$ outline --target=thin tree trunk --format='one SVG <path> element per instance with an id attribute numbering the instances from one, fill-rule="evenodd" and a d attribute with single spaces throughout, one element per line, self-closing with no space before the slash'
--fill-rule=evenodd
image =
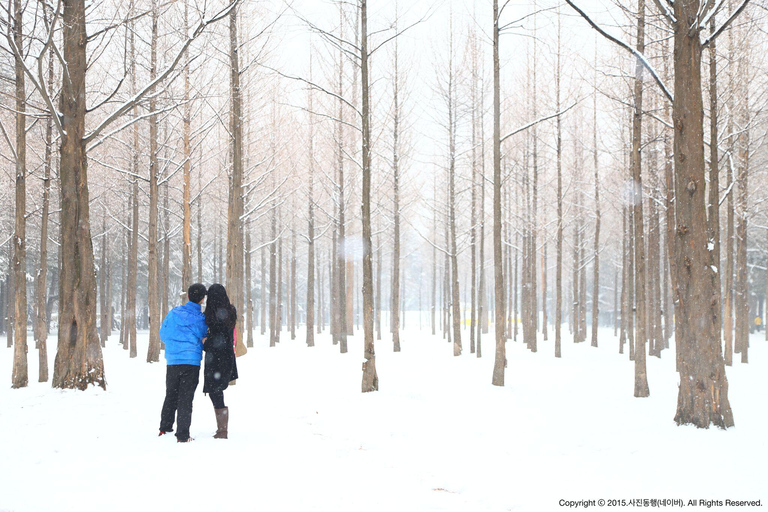
<path id="1" fill-rule="evenodd" d="M 38 382 L 47 382 L 49 372 L 47 350 L 48 322 L 49 317 L 47 310 L 48 235 L 48 227 L 50 207 L 50 192 L 51 170 L 53 162 L 53 120 L 49 115 L 46 126 L 43 189 L 43 199 L 41 219 L 40 254 L 40 263 L 36 279 L 35 295 L 36 299 L 36 321 L 34 333 L 39 357 L 39 377 Z M 53 54 L 52 49 L 49 53 L 48 78 L 48 83 L 52 84 L 54 79 Z"/>
<path id="2" fill-rule="evenodd" d="M 399 90 L 398 42 L 396 37 L 394 44 L 393 111 L 393 199 L 394 203 L 393 207 L 394 223 L 392 286 L 391 292 L 392 300 L 392 325 L 393 347 L 394 352 L 400 352 L 401 348 L 400 343 L 400 245 L 400 164 L 399 159 L 400 113 Z"/>
<path id="3" fill-rule="evenodd" d="M 600 266 L 599 251 L 601 220 L 600 200 L 599 189 L 599 159 L 598 146 L 597 123 L 597 78 L 595 74 L 595 90 L 593 96 L 593 157 L 595 186 L 594 190 L 595 206 L 595 230 L 593 250 L 593 280 L 592 305 L 591 346 L 598 347 L 599 305 L 600 286 L 599 285 L 599 272 Z"/>
<path id="4" fill-rule="evenodd" d="M 107 312 L 106 276 L 106 251 L 107 243 L 106 220 L 106 210 L 104 209 L 102 213 L 102 226 L 101 255 L 99 269 L 99 303 L 100 317 L 99 326 L 101 346 L 105 348 L 108 335 L 107 330 L 108 317 Z"/>
<path id="5" fill-rule="evenodd" d="M 182 302 L 187 302 L 186 291 L 192 283 L 191 256 L 191 148 L 190 140 L 191 134 L 190 76 L 190 61 L 189 50 L 185 54 L 184 71 L 184 84 L 183 149 L 184 160 L 183 169 L 183 208 L 182 274 L 181 285 L 183 296 Z M 189 31 L 188 0 L 184 0 L 184 30 Z"/>
<path id="6" fill-rule="evenodd" d="M 306 344 L 310 347 L 314 347 L 315 311 L 315 238 L 314 225 L 315 221 L 314 214 L 314 169 L 315 159 L 314 116 L 310 116 L 309 123 L 309 173 L 308 196 L 308 224 L 307 233 L 308 243 L 307 262 L 306 329 Z M 308 110 L 313 113 L 313 95 L 311 89 L 308 95 Z M 312 62 L 310 58 L 310 80 L 312 80 Z M 320 314 L 320 323 L 322 323 L 322 311 Z"/>
<path id="7" fill-rule="evenodd" d="M 506 366 L 506 357 L 504 331 L 504 277 L 502 271 L 502 244 L 501 237 L 502 233 L 501 216 L 501 162 L 500 131 L 500 76 L 499 53 L 499 17 L 498 0 L 493 0 L 493 73 L 494 87 L 493 110 L 494 114 L 493 149 L 494 179 L 493 212 L 494 281 L 495 303 L 495 335 L 496 349 L 492 385 L 503 386 Z"/>
<path id="8" fill-rule="evenodd" d="M 738 59 L 737 73 L 740 79 L 735 93 L 740 103 L 732 114 L 738 116 L 737 126 L 741 129 L 736 141 L 737 147 L 738 165 L 736 209 L 736 262 L 735 297 L 734 305 L 735 309 L 735 351 L 741 354 L 741 363 L 748 363 L 749 332 L 750 328 L 748 271 L 747 265 L 748 229 L 748 180 L 750 163 L 749 156 L 750 132 L 749 89 L 747 81 L 749 70 L 748 60 L 749 44 L 748 40 L 744 40 L 741 45 L 746 47 Z"/>
<path id="9" fill-rule="evenodd" d="M 158 172 L 159 167 L 158 156 L 158 129 L 157 100 L 154 94 L 149 95 L 149 109 L 151 113 L 149 120 L 149 126 L 150 194 L 148 242 L 148 291 L 147 295 L 149 312 L 149 343 L 147 355 L 147 362 L 159 362 L 160 346 L 159 330 L 161 321 L 160 314 L 159 277 L 158 246 L 158 208 L 159 194 L 158 183 L 159 179 Z M 150 56 L 150 80 L 155 80 L 157 72 L 158 16 L 157 0 L 152 0 L 151 24 L 152 28 Z"/>
<path id="10" fill-rule="evenodd" d="M 642 77 L 644 68 L 639 58 L 636 62 L 636 77 L 634 91 L 635 100 L 634 107 L 632 145 L 633 191 L 634 216 L 633 220 L 634 228 L 636 292 L 636 305 L 637 311 L 635 345 L 635 382 L 634 397 L 646 397 L 650 394 L 647 380 L 646 359 L 647 322 L 646 313 L 646 291 L 645 244 L 644 237 L 642 169 L 641 150 L 643 95 Z M 645 0 L 638 0 L 637 51 L 642 54 L 645 49 Z"/>
<path id="11" fill-rule="evenodd" d="M 555 323 L 555 357 L 560 358 L 562 354 L 561 349 L 562 344 L 561 337 L 562 313 L 563 306 L 562 293 L 563 239 L 563 200 L 562 177 L 562 125 L 561 116 L 556 117 L 556 156 L 557 178 L 557 232 L 556 249 L 557 253 L 556 272 L 556 300 Z M 556 111 L 560 111 L 561 60 L 561 15 L 558 6 L 556 71 L 555 76 Z"/>
<path id="12" fill-rule="evenodd" d="M 237 331 L 240 335 L 237 340 L 238 353 L 245 349 L 242 339 L 243 327 L 243 226 L 242 219 L 244 210 L 243 199 L 243 117 L 242 94 L 240 83 L 240 76 L 238 24 L 238 8 L 234 8 L 229 13 L 230 64 L 230 96 L 231 108 L 230 121 L 232 168 L 229 195 L 228 208 L 226 280 L 229 298 L 238 312 Z"/>
<path id="13" fill-rule="evenodd" d="M 369 94 L 369 64 L 367 18 L 367 0 L 361 0 L 361 72 L 362 94 L 362 190 L 363 270 L 363 274 L 364 357 L 362 383 L 362 392 L 378 391 L 378 378 L 375 365 L 373 322 L 373 284 L 371 251 L 372 247 L 371 230 L 371 144 Z"/>
<path id="14" fill-rule="evenodd" d="M 27 338 L 26 233 L 26 113 L 26 95 L 23 65 L 20 58 L 15 57 L 16 129 L 15 190 L 15 229 L 13 239 L 13 270 L 15 283 L 14 292 L 15 297 L 14 306 L 14 350 L 12 380 L 12 388 L 19 388 L 28 386 Z M 21 0 L 14 0 L 13 35 L 15 46 L 23 52 L 22 32 L 23 28 L 23 8 Z"/>

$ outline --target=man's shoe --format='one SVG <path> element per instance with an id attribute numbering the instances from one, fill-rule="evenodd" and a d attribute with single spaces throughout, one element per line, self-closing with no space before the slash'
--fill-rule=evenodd
<path id="1" fill-rule="evenodd" d="M 177 442 L 180 443 L 185 443 L 195 441 L 193 440 L 195 439 L 190 437 L 185 440 L 179 439 L 177 437 Z"/>

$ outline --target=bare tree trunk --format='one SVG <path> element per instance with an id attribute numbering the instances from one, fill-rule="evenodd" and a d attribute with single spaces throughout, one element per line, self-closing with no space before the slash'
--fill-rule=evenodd
<path id="1" fill-rule="evenodd" d="M 629 217 L 628 206 L 625 204 L 622 209 L 622 271 L 621 294 L 621 318 L 620 327 L 619 350 L 620 355 L 624 353 L 624 346 L 627 341 L 627 333 L 631 314 L 629 306 L 629 279 L 629 260 L 631 252 L 629 238 Z"/>
<path id="2" fill-rule="evenodd" d="M 320 334 L 325 330 L 325 324 L 326 304 L 324 295 L 325 285 L 323 277 L 324 273 L 322 264 L 322 258 L 318 255 L 316 263 L 316 269 L 318 278 L 317 295 L 318 312 L 317 333 Z"/>
<path id="3" fill-rule="evenodd" d="M 593 157 L 595 186 L 594 190 L 595 206 L 595 230 L 593 250 L 593 280 L 592 305 L 591 346 L 598 347 L 599 305 L 600 286 L 599 285 L 599 269 L 600 265 L 599 252 L 601 217 L 599 187 L 599 161 L 597 127 L 597 78 L 595 75 L 595 90 L 593 96 Z"/>
<path id="4" fill-rule="evenodd" d="M 192 283 L 191 256 L 191 149 L 190 141 L 191 133 L 190 79 L 190 61 L 189 50 L 185 54 L 184 73 L 184 84 L 183 149 L 184 158 L 183 169 L 183 212 L 182 272 L 181 287 L 183 291 L 183 303 L 187 300 L 185 292 Z M 188 0 L 184 0 L 184 30 L 189 31 L 188 6 Z"/>
<path id="5" fill-rule="evenodd" d="M 9 348 L 13 346 L 15 315 L 14 316 L 15 304 L 15 300 L 12 300 L 12 296 L 15 299 L 14 285 L 13 248 L 9 247 L 8 267 L 7 288 L 5 296 L 5 311 L 7 331 L 7 347 Z"/>
<path id="6" fill-rule="evenodd" d="M 277 250 L 277 281 L 276 294 L 277 292 L 276 303 L 277 309 L 276 314 L 277 316 L 275 325 L 276 329 L 275 336 L 275 341 L 279 343 L 282 331 L 284 315 L 283 310 L 284 305 L 283 300 L 283 243 L 282 236 L 278 237 Z M 280 227 L 282 232 L 282 217 L 280 220 Z"/>
<path id="7" fill-rule="evenodd" d="M 634 223 L 636 293 L 637 316 L 636 321 L 635 354 L 635 382 L 634 397 L 649 397 L 649 390 L 647 378 L 646 361 L 647 320 L 646 315 L 646 282 L 644 228 L 643 211 L 642 165 L 641 154 L 643 91 L 642 77 L 644 68 L 639 58 L 636 62 L 636 77 L 634 91 L 635 100 L 634 107 L 632 143 L 632 152 Z M 637 51 L 642 54 L 645 49 L 645 0 L 638 0 Z"/>
<path id="8" fill-rule="evenodd" d="M 247 321 L 245 337 L 247 348 L 253 348 L 254 313 L 254 307 L 252 294 L 253 284 L 252 265 L 251 242 L 251 235 L 250 220 L 246 220 L 245 276 L 245 287 L 247 311 Z"/>
<path id="9" fill-rule="evenodd" d="M 481 81 L 480 102 L 481 107 L 479 116 L 480 128 L 480 157 L 481 161 L 480 168 L 479 233 L 479 258 L 477 302 L 478 314 L 476 338 L 477 348 L 477 358 L 482 357 L 482 332 L 487 332 L 487 309 L 485 305 L 485 214 L 485 149 L 484 126 L 484 92 L 485 88 Z"/>
<path id="10" fill-rule="evenodd" d="M 347 353 L 347 307 L 345 258 L 346 254 L 345 233 L 345 213 L 344 142 L 345 138 L 344 131 L 345 111 L 342 99 L 343 94 L 344 64 L 344 54 L 340 48 L 339 55 L 338 93 L 339 99 L 338 103 L 337 144 L 337 194 L 338 198 L 337 243 L 335 244 L 334 269 L 335 286 L 334 293 L 336 299 L 335 332 L 334 341 L 339 344 L 341 353 Z M 339 3 L 340 27 L 340 38 L 344 37 L 343 29 L 344 25 L 343 5 Z"/>
<path id="11" fill-rule="evenodd" d="M 279 328 L 277 324 L 278 319 L 277 288 L 277 247 L 278 243 L 277 239 L 278 235 L 277 226 L 277 199 L 275 198 L 272 202 L 271 235 L 271 241 L 269 245 L 270 252 L 269 309 L 270 341 L 269 347 L 273 347 L 276 345 Z M 272 184 L 274 189 L 276 185 L 276 181 L 273 172 Z"/>
<path id="12" fill-rule="evenodd" d="M 130 244 L 126 228 L 122 230 L 121 255 L 121 289 L 120 322 L 120 344 L 124 350 L 128 350 L 127 332 L 125 327 L 127 295 L 127 255 L 130 251 Z M 125 226 L 130 226 L 130 213 L 127 212 Z M 130 198 L 130 188 L 127 192 Z"/>
<path id="13" fill-rule="evenodd" d="M 451 264 L 451 298 L 453 322 L 453 347 L 454 357 L 462 354 L 461 333 L 461 300 L 460 296 L 458 262 L 456 235 L 456 218 L 455 153 L 456 122 L 454 98 L 454 92 L 455 88 L 453 72 L 453 37 L 451 32 L 450 39 L 450 51 L 448 89 L 449 154 L 449 216 L 450 242 L 449 249 Z"/>
<path id="14" fill-rule="evenodd" d="M 563 200 L 562 177 L 562 125 L 561 116 L 557 116 L 556 123 L 556 156 L 557 178 L 557 236 L 556 245 L 557 249 L 556 276 L 556 301 L 555 324 L 555 358 L 561 358 L 561 348 L 562 344 L 561 339 L 562 312 L 563 306 L 562 301 L 563 233 Z M 555 79 L 556 111 L 560 112 L 561 61 L 561 15 L 558 6 L 556 68 Z"/>
<path id="15" fill-rule="evenodd" d="M 28 386 L 27 345 L 27 297 L 26 274 L 26 152 L 26 94 L 23 64 L 20 57 L 15 58 L 16 129 L 15 190 L 15 229 L 13 239 L 13 269 L 15 285 L 14 318 L 14 351 L 12 381 L 12 388 L 19 388 Z M 17 48 L 23 52 L 22 30 L 23 26 L 23 9 L 21 0 L 13 0 L 13 37 Z"/>
<path id="16" fill-rule="evenodd" d="M 392 287 L 391 291 L 392 301 L 392 325 L 393 347 L 394 352 L 400 352 L 401 348 L 400 343 L 400 244 L 400 164 L 399 160 L 400 154 L 399 140 L 400 132 L 400 119 L 398 49 L 397 37 L 394 42 L 393 115 L 393 196 L 394 204 L 393 208 L 394 224 Z"/>
<path id="17" fill-rule="evenodd" d="M 499 17 L 498 0 L 493 0 L 493 80 L 494 96 L 493 103 L 494 121 L 493 144 L 494 174 L 493 216 L 494 278 L 495 306 L 495 335 L 496 349 L 492 385 L 503 386 L 506 363 L 504 313 L 504 277 L 502 271 L 502 244 L 501 237 L 502 233 L 501 216 L 501 162 L 500 133 L 500 78 L 499 55 Z"/>
<path id="18" fill-rule="evenodd" d="M 291 276 L 291 289 L 290 312 L 289 318 L 290 324 L 291 339 L 294 340 L 296 336 L 297 312 L 297 307 L 298 303 L 297 298 L 297 276 L 296 237 L 296 233 L 293 221 L 292 220 L 291 237 L 291 266 L 290 270 Z"/>
<path id="19" fill-rule="evenodd" d="M 261 251 L 260 294 L 260 334 L 263 335 L 266 333 L 266 326 L 268 321 L 267 312 L 266 290 L 267 286 L 266 273 L 266 253 L 267 247 L 263 247 Z M 264 239 L 264 232 L 262 228 L 262 239 Z M 272 243 L 268 246 L 271 247 Z"/>
<path id="20" fill-rule="evenodd" d="M 50 190 L 51 170 L 53 162 L 53 119 L 49 116 L 46 125 L 43 188 L 43 200 L 41 218 L 40 253 L 40 262 L 35 283 L 36 320 L 34 334 L 39 357 L 39 382 L 47 382 L 49 372 L 47 350 L 48 322 L 49 317 L 47 309 L 48 235 L 48 227 L 50 208 Z M 48 84 L 52 84 L 54 80 L 54 65 L 53 50 L 49 51 Z"/>
<path id="21" fill-rule="evenodd" d="M 243 342 L 243 245 L 243 227 L 242 219 L 244 210 L 243 201 L 243 118 L 242 95 L 240 84 L 239 39 L 237 30 L 238 14 L 238 8 L 230 10 L 230 24 L 229 28 L 230 44 L 230 99 L 231 103 L 230 126 L 232 149 L 232 172 L 230 184 L 228 213 L 226 282 L 230 299 L 238 312 L 237 329 L 239 334 L 237 341 L 238 353 L 243 353 L 245 346 Z"/>
<path id="22" fill-rule="evenodd" d="M 727 392 L 728 387 L 715 319 L 720 314 L 720 290 L 715 287 L 714 272 L 708 269 L 710 257 L 707 245 L 703 134 L 703 105 L 701 89 L 701 69 L 702 45 L 697 30 L 692 34 L 682 28 L 675 29 L 674 73 L 675 78 L 673 111 L 675 166 L 675 207 L 678 227 L 674 271 L 680 273 L 676 281 L 678 302 L 677 328 L 682 353 L 677 411 L 675 418 L 676 424 L 692 424 L 703 429 L 712 424 L 724 428 L 734 425 Z M 674 15 L 676 20 L 686 20 L 697 12 L 699 0 L 682 0 L 674 3 Z"/>
<path id="23" fill-rule="evenodd" d="M 132 194 L 132 225 L 130 251 L 128 261 L 128 269 L 126 309 L 126 337 L 129 349 L 129 358 L 137 358 L 137 320 L 136 311 L 138 264 L 139 198 L 138 179 L 133 177 Z M 134 123 L 132 155 L 132 168 L 134 173 L 138 173 L 138 127 Z M 133 116 L 137 116 L 137 109 L 134 109 Z M 130 31 L 131 39 L 133 39 L 133 31 Z M 132 68 L 136 65 L 132 58 Z"/>
<path id="24" fill-rule="evenodd" d="M 63 81 L 60 104 L 62 125 L 60 173 L 61 195 L 61 274 L 59 280 L 59 325 L 58 346 L 52 382 L 54 387 L 86 389 L 91 383 L 106 388 L 102 353 L 96 326 L 96 286 L 93 250 L 90 232 L 86 145 L 84 141 L 86 102 L 86 33 L 84 0 L 66 0 L 63 5 L 62 39 L 63 43 L 63 59 L 67 64 L 69 79 Z"/>
<path id="25" fill-rule="evenodd" d="M 378 391 L 378 378 L 375 365 L 374 336 L 373 329 L 373 284 L 371 252 L 372 245 L 371 232 L 371 146 L 370 123 L 369 90 L 369 64 L 367 18 L 367 0 L 361 0 L 361 72 L 362 94 L 362 160 L 363 166 L 362 189 L 363 271 L 363 280 L 364 356 L 362 384 L 362 392 Z"/>
<path id="26" fill-rule="evenodd" d="M 377 244 L 376 281 L 375 306 L 375 318 L 376 340 L 381 340 L 381 322 L 382 278 L 382 248 L 380 235 L 377 235 Z"/>
<path id="27" fill-rule="evenodd" d="M 435 242 L 432 249 L 432 278 L 431 301 L 431 322 L 432 336 L 436 335 L 437 292 L 437 253 L 436 249 L 437 229 L 437 174 L 435 171 L 433 178 L 433 196 L 435 203 L 433 207 L 433 227 L 432 231 Z"/>
<path id="28" fill-rule="evenodd" d="M 162 297 L 161 316 L 163 319 L 169 310 L 170 265 L 170 221 L 169 184 L 166 180 L 163 187 L 164 191 L 163 206 L 163 247 L 162 270 Z M 161 339 L 161 347 L 164 351 L 165 346 Z"/>
<path id="29" fill-rule="evenodd" d="M 314 167 L 315 159 L 314 116 L 310 115 L 309 124 L 309 173 L 308 196 L 308 225 L 307 232 L 308 244 L 307 261 L 306 332 L 306 344 L 310 347 L 314 347 L 315 311 L 315 238 L 314 225 L 315 221 L 314 214 Z M 313 113 L 313 95 L 311 89 L 308 95 L 308 110 Z M 310 58 L 310 80 L 312 80 L 312 62 Z M 320 323 L 322 323 L 322 312 L 320 314 Z"/>
<path id="30" fill-rule="evenodd" d="M 159 330 L 161 321 L 160 314 L 159 280 L 158 241 L 158 210 L 159 194 L 158 183 L 159 179 L 158 172 L 158 129 L 157 102 L 155 94 L 151 94 L 149 98 L 149 109 L 151 113 L 149 120 L 149 139 L 150 181 L 149 185 L 150 193 L 148 244 L 148 288 L 147 293 L 149 313 L 149 343 L 147 355 L 147 362 L 159 362 L 160 346 Z M 157 0 L 152 0 L 152 6 L 151 23 L 152 27 L 150 65 L 150 80 L 155 80 L 157 73 L 158 14 Z"/>
<path id="31" fill-rule="evenodd" d="M 198 187 L 197 210 L 197 232 L 196 236 L 197 262 L 197 283 L 203 283 L 203 265 L 202 242 L 202 188 L 201 184 L 202 166 L 200 164 L 197 176 Z"/>
<path id="32" fill-rule="evenodd" d="M 749 328 L 750 324 L 749 303 L 749 290 L 747 260 L 748 210 L 748 180 L 750 162 L 749 158 L 750 126 L 748 75 L 750 70 L 748 64 L 749 42 L 746 38 L 740 44 L 742 48 L 746 47 L 738 59 L 737 73 L 740 78 L 735 93 L 741 104 L 737 106 L 732 115 L 737 115 L 740 132 L 736 140 L 738 169 L 736 206 L 735 211 L 737 223 L 736 228 L 736 272 L 734 305 L 735 309 L 735 351 L 741 354 L 741 363 L 748 363 Z"/>
<path id="33" fill-rule="evenodd" d="M 477 179 L 478 169 L 477 146 L 477 92 L 478 70 L 478 56 L 477 37 L 474 28 L 471 34 L 471 57 L 472 61 L 470 93 L 471 97 L 471 174 L 470 236 L 471 266 L 470 287 L 470 353 L 475 353 L 475 327 L 477 323 L 477 229 Z"/>
<path id="34" fill-rule="evenodd" d="M 108 337 L 107 326 L 108 321 L 107 306 L 108 301 L 106 291 L 106 270 L 107 266 L 106 259 L 107 235 L 106 228 L 106 210 L 103 208 L 102 217 L 102 228 L 101 255 L 99 269 L 99 300 L 100 318 L 99 327 L 101 344 L 102 348 L 106 346 L 106 341 Z"/>

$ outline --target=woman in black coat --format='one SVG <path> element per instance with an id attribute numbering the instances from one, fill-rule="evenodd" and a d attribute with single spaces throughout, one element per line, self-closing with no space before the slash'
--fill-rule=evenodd
<path id="1" fill-rule="evenodd" d="M 228 387 L 230 381 L 237 379 L 238 375 L 235 356 L 235 343 L 237 315 L 236 309 L 230 302 L 225 289 L 221 284 L 212 284 L 208 290 L 205 314 L 205 318 L 208 329 L 207 337 L 204 344 L 205 355 L 204 384 L 203 392 L 209 394 L 214 407 L 217 423 L 217 431 L 213 438 L 222 439 L 227 439 L 228 429 L 228 409 L 224 403 L 223 391 Z"/>

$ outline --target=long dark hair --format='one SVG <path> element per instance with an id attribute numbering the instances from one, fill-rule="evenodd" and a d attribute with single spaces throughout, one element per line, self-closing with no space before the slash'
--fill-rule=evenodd
<path id="1" fill-rule="evenodd" d="M 237 315 L 236 308 L 231 304 L 224 285 L 219 284 L 213 284 L 208 288 L 205 314 L 206 324 L 210 327 L 217 326 L 234 327 L 237 319 Z"/>

